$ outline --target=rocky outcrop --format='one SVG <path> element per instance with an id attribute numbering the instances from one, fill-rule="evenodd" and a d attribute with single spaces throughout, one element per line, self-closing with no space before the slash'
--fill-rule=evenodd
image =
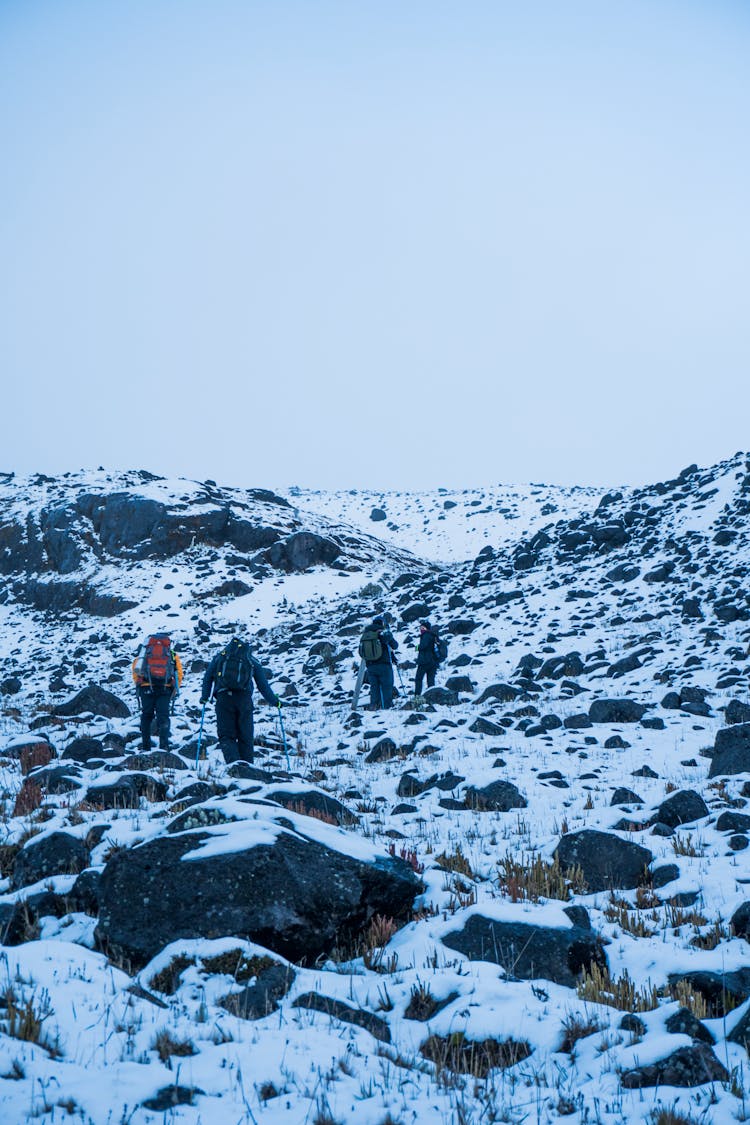
<path id="1" fill-rule="evenodd" d="M 100 911 L 97 935 L 105 947 L 140 967 L 165 946 L 176 939 L 233 935 L 253 940 L 293 961 L 313 962 L 348 936 L 356 934 L 376 913 L 392 918 L 404 917 L 421 885 L 411 867 L 401 859 L 373 854 L 371 860 L 358 859 L 319 841 L 329 831 L 331 843 L 347 848 L 345 837 L 321 824 L 313 839 L 302 835 L 296 818 L 297 831 L 290 831 L 269 820 L 268 806 L 257 805 L 260 820 L 220 826 L 216 834 L 199 829 L 161 837 L 115 855 L 105 867 L 100 884 Z"/>
<path id="2" fill-rule="evenodd" d="M 488 961 L 502 966 L 510 978 L 529 980 L 540 978 L 571 987 L 575 985 L 584 969 L 590 969 L 593 963 L 604 969 L 607 964 L 601 939 L 588 927 L 578 924 L 557 927 L 535 924 L 528 922 L 496 920 L 475 912 L 461 929 L 443 937 L 443 944 L 465 955 L 471 960 Z"/>
<path id="3" fill-rule="evenodd" d="M 645 847 L 623 839 L 615 834 L 591 829 L 585 829 L 562 836 L 554 853 L 564 871 L 579 868 L 587 888 L 591 893 L 613 889 L 632 889 L 646 882 L 646 869 L 653 859 L 652 853 Z"/>

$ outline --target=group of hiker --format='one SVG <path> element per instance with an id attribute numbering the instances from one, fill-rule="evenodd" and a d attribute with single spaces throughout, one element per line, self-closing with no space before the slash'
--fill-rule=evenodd
<path id="1" fill-rule="evenodd" d="M 249 643 L 235 636 L 211 660 L 204 672 L 201 695 L 203 709 L 212 698 L 215 705 L 218 742 L 227 764 L 238 760 L 252 762 L 254 753 L 254 724 L 253 691 L 255 685 L 267 702 L 280 710 L 283 702 L 271 687 L 262 665 L 253 655 Z M 140 709 L 140 727 L 143 752 L 151 751 L 154 720 L 160 749 L 170 749 L 170 712 L 184 677 L 183 664 L 168 634 L 158 632 L 148 637 L 136 654 L 131 667 Z M 359 645 L 361 684 L 365 677 L 370 686 L 370 710 L 392 708 L 394 693 L 394 667 L 398 668 L 398 642 L 393 636 L 384 615 L 375 617 L 363 632 Z M 414 687 L 416 696 L 421 695 L 425 678 L 429 688 L 434 685 L 437 669 L 447 655 L 447 645 L 431 621 L 421 620 Z"/>

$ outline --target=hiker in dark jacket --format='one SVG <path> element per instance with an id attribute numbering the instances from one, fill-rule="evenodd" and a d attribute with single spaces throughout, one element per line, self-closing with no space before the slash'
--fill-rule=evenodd
<path id="1" fill-rule="evenodd" d="M 201 698 L 201 703 L 205 704 L 213 695 L 215 699 L 218 740 L 226 762 L 230 763 L 239 759 L 252 763 L 254 755 L 253 681 L 267 702 L 274 706 L 280 706 L 280 700 L 271 688 L 262 666 L 252 655 L 249 645 L 235 636 L 226 647 L 214 656 L 204 675 Z"/>
<path id="2" fill-rule="evenodd" d="M 360 655 L 365 659 L 370 690 L 370 710 L 387 709 L 392 707 L 394 682 L 393 673 L 393 665 L 397 663 L 395 653 L 398 643 L 388 629 L 383 617 L 377 616 L 365 630 L 360 641 Z"/>
<path id="3" fill-rule="evenodd" d="M 440 661 L 437 645 L 438 641 L 437 633 L 433 628 L 429 620 L 421 620 L 420 625 L 420 634 L 417 657 L 417 663 L 415 679 L 415 696 L 421 696 L 423 684 L 426 675 L 428 688 L 434 686 L 436 674 Z"/>

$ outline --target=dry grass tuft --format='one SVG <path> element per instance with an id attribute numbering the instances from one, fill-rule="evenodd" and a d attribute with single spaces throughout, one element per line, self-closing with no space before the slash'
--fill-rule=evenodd
<path id="1" fill-rule="evenodd" d="M 555 899 L 567 901 L 575 894 L 584 893 L 586 886 L 581 867 L 569 868 L 564 873 L 556 856 L 552 862 L 546 862 L 539 856 L 522 856 L 519 860 L 509 853 L 498 862 L 500 889 L 514 902 L 525 901 L 535 902 L 542 898 Z"/>
<path id="2" fill-rule="evenodd" d="M 625 970 L 620 977 L 612 979 L 607 968 L 601 968 L 593 962 L 589 970 L 584 970 L 582 978 L 577 987 L 578 997 L 584 1000 L 609 1006 L 625 1012 L 637 1012 L 654 1010 L 658 1005 L 658 993 L 656 987 L 649 984 L 639 989 Z"/>
<path id="3" fill-rule="evenodd" d="M 181 975 L 184 970 L 195 964 L 195 958 L 183 955 L 177 955 L 161 970 L 150 979 L 149 987 L 154 990 L 166 995 L 174 995 L 179 985 Z"/>
<path id="4" fill-rule="evenodd" d="M 532 1047 L 525 1041 L 516 1041 L 511 1039 L 500 1041 L 490 1038 L 479 1041 L 468 1040 L 462 1031 L 446 1036 L 431 1035 L 420 1047 L 420 1053 L 427 1059 L 434 1063 L 439 1071 L 447 1069 L 455 1073 L 469 1074 L 478 1078 L 485 1078 L 492 1069 L 512 1067 L 530 1056 Z"/>
<path id="5" fill-rule="evenodd" d="M 160 1061 L 167 1063 L 172 1056 L 179 1057 L 189 1057 L 198 1053 L 191 1040 L 179 1040 L 173 1037 L 169 1031 L 161 1030 L 155 1037 L 150 1048 L 158 1053 Z"/>

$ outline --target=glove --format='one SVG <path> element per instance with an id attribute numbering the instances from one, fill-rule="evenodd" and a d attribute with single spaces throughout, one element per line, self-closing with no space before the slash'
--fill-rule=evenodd
<path id="1" fill-rule="evenodd" d="M 208 702 L 209 701 L 207 697 L 205 698 L 201 697 L 200 702 L 201 706 L 205 706 Z"/>

